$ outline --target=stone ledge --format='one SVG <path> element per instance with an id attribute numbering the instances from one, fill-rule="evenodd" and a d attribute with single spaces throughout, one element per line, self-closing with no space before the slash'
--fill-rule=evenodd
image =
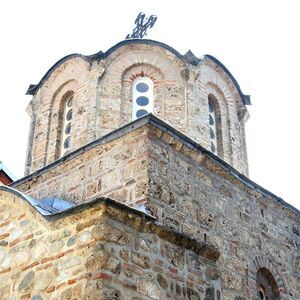
<path id="1" fill-rule="evenodd" d="M 161 238 L 183 248 L 192 250 L 197 254 L 205 258 L 214 262 L 218 260 L 220 253 L 217 248 L 210 244 L 211 243 L 204 242 L 191 238 L 185 234 L 181 233 L 158 222 L 154 217 L 142 210 L 128 206 L 118 201 L 109 198 L 99 197 L 87 203 L 81 204 L 59 212 L 48 215 L 44 215 L 37 211 L 39 215 L 43 217 L 47 222 L 54 223 L 58 222 L 61 225 L 63 225 L 62 220 L 68 217 L 75 215 L 74 222 L 78 221 L 78 215 L 82 212 L 91 209 L 100 208 L 102 211 L 102 217 L 94 221 L 99 223 L 104 222 L 107 219 L 112 219 L 122 223 L 123 224 L 145 233 L 152 233 L 157 235 Z M 30 208 L 32 206 L 28 200 L 25 195 L 15 190 L 8 187 L 0 186 L 0 192 L 4 191 L 18 197 L 22 201 L 26 202 Z"/>

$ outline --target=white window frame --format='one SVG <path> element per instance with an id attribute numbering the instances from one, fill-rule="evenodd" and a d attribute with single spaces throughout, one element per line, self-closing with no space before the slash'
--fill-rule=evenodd
<path id="1" fill-rule="evenodd" d="M 72 93 L 71 95 L 67 97 L 67 98 L 64 102 L 63 118 L 62 127 L 61 139 L 60 152 L 60 157 L 64 156 L 70 150 L 70 140 L 69 142 L 69 147 L 65 148 L 65 142 L 69 137 L 69 141 L 71 138 L 72 123 L 73 115 L 73 100 L 74 96 Z M 67 116 L 70 111 L 71 111 L 72 114 L 72 118 L 69 120 L 67 120 Z M 69 133 L 66 133 L 66 130 L 67 126 L 70 126 L 70 130 Z"/>
<path id="2" fill-rule="evenodd" d="M 209 124 L 210 136 L 210 140 L 211 144 L 213 144 L 215 148 L 215 150 L 214 152 L 212 147 L 211 146 L 211 150 L 214 154 L 218 155 L 218 146 L 217 135 L 216 112 L 216 108 L 214 103 L 210 98 L 210 96 L 208 96 L 208 105 L 209 121 L 208 119 Z M 214 121 L 213 122 L 213 124 L 211 124 L 210 120 Z M 212 107 L 212 111 L 211 112 L 210 107 Z M 212 132 L 214 136 L 211 135 L 211 131 Z"/>
<path id="3" fill-rule="evenodd" d="M 136 116 L 139 111 L 143 111 L 147 112 L 142 115 L 143 116 L 147 113 L 152 113 L 154 108 L 154 85 L 152 80 L 148 77 L 139 77 L 133 82 L 132 87 L 132 120 L 134 120 L 142 116 L 140 116 Z M 145 83 L 144 84 L 148 85 L 149 89 L 147 91 L 143 92 L 139 92 L 137 89 L 137 85 L 141 83 Z M 139 105 L 137 101 L 139 97 L 144 97 L 148 98 L 149 101 L 147 105 Z"/>

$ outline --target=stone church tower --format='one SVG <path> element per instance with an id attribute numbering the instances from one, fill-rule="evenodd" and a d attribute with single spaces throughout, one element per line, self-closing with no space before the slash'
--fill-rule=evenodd
<path id="1" fill-rule="evenodd" d="M 51 67 L 38 84 L 30 86 L 27 93 L 33 96 L 28 108 L 31 120 L 25 176 L 8 186 L 0 186 L 0 299 L 205 299 L 243 300 L 248 299 L 300 299 L 300 212 L 296 209 L 249 179 L 245 134 L 245 124 L 248 118 L 247 106 L 251 98 L 243 94 L 236 80 L 222 63 L 210 55 L 198 58 L 190 51 L 183 55 L 167 45 L 153 40 L 133 39 L 122 41 L 107 51 L 88 56 L 76 54 L 66 56 Z"/>

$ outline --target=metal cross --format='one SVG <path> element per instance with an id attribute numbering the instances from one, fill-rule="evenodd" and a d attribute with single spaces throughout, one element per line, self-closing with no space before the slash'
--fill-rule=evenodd
<path id="1" fill-rule="evenodd" d="M 153 15 L 152 15 L 148 18 L 145 19 L 145 14 L 141 12 L 140 12 L 137 17 L 135 21 L 136 26 L 133 30 L 132 34 L 130 35 L 129 33 L 126 37 L 126 39 L 133 39 L 142 38 L 147 35 L 147 32 L 148 28 L 152 28 L 154 25 L 157 19 L 157 16 Z"/>

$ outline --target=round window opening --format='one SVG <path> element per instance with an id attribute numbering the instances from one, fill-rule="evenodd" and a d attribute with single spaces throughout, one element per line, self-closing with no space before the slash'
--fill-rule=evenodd
<path id="1" fill-rule="evenodd" d="M 66 119 L 68 121 L 70 121 L 72 118 L 72 109 L 71 109 L 67 112 Z"/>
<path id="2" fill-rule="evenodd" d="M 143 93 L 147 92 L 149 89 L 149 88 L 148 84 L 141 82 L 142 83 L 138 83 L 136 87 L 137 91 Z"/>
<path id="3" fill-rule="evenodd" d="M 67 102 L 67 106 L 70 108 L 72 105 L 73 96 L 71 96 Z"/>
<path id="4" fill-rule="evenodd" d="M 68 134 L 66 135 L 70 134 L 71 130 L 71 123 L 68 123 L 68 124 L 65 129 L 65 134 Z"/>
<path id="5" fill-rule="evenodd" d="M 149 104 L 149 100 L 148 98 L 144 96 L 141 96 L 137 98 L 136 101 L 139 106 L 145 106 Z"/>
<path id="6" fill-rule="evenodd" d="M 211 150 L 214 154 L 216 152 L 216 148 L 213 142 L 211 142 Z"/>
<path id="7" fill-rule="evenodd" d="M 214 112 L 214 108 L 211 102 L 209 100 L 209 112 L 212 113 Z"/>
<path id="8" fill-rule="evenodd" d="M 214 139 L 215 138 L 215 134 L 213 130 L 210 128 L 210 135 L 211 139 Z"/>
<path id="9" fill-rule="evenodd" d="M 136 117 L 139 118 L 147 114 L 148 112 L 146 110 L 140 109 L 142 110 L 138 110 L 136 113 Z"/>
<path id="10" fill-rule="evenodd" d="M 70 137 L 67 137 L 64 142 L 64 148 L 67 149 L 70 147 Z"/>

